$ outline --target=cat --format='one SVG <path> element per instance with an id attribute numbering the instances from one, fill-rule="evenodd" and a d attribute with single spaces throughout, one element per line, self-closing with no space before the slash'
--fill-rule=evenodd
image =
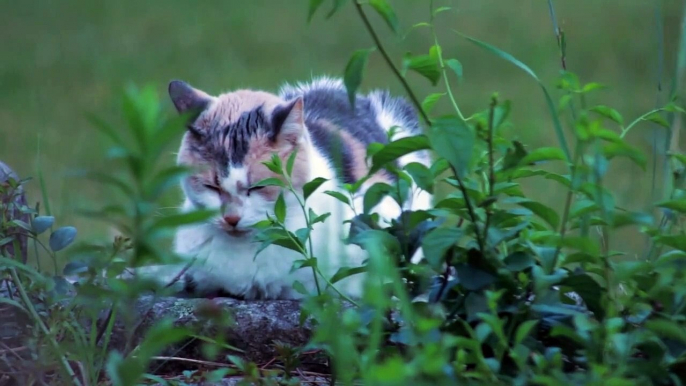
<path id="1" fill-rule="evenodd" d="M 391 96 L 387 91 L 375 91 L 356 97 L 353 109 L 341 79 L 322 77 L 309 82 L 283 86 L 277 94 L 245 89 L 212 96 L 179 80 L 171 81 L 167 91 L 178 113 L 193 113 L 181 143 L 177 158 L 178 164 L 198 170 L 182 181 L 181 186 L 184 194 L 183 211 L 206 208 L 217 209 L 219 214 L 207 222 L 181 227 L 174 237 L 174 251 L 182 257 L 196 260 L 182 280 L 185 290 L 199 296 L 218 293 L 242 299 L 297 299 L 304 296 L 292 288 L 296 279 L 310 294 L 317 291 L 312 270 L 307 267 L 291 272 L 293 261 L 304 258 L 296 252 L 273 244 L 256 255 L 261 243 L 254 240 L 253 225 L 274 213 L 274 204 L 281 190 L 278 186 L 253 187 L 259 181 L 276 175 L 263 164 L 276 153 L 284 166 L 292 152 L 296 151 L 291 177 L 293 187 L 300 192 L 305 183 L 321 176 L 327 180 L 306 202 L 316 214 L 332 213 L 325 222 L 316 224 L 311 235 L 314 253 L 323 274 L 329 278 L 341 267 L 362 266 L 367 255 L 360 247 L 342 242 L 347 230 L 344 221 L 354 216 L 353 210 L 323 191 L 343 192 L 340 182 L 353 183 L 369 173 L 366 148 L 372 142 L 387 143 L 391 128 L 395 133 L 394 139 L 422 133 L 416 111 L 404 98 Z M 286 225 L 291 232 L 307 226 L 296 196 L 284 189 L 283 194 L 287 210 Z M 359 298 L 362 293 L 364 274 L 350 276 L 334 285 L 346 296 Z M 413 186 L 405 208 L 411 210 L 428 209 L 432 198 L 430 194 Z M 378 181 L 393 184 L 395 177 L 383 169 L 367 181 L 352 201 L 357 210 L 361 210 L 364 191 Z M 399 217 L 401 209 L 393 199 L 386 196 L 373 210 L 386 220 Z M 398 159 L 400 168 L 415 161 L 428 166 L 429 158 L 425 152 L 414 152 Z M 152 270 L 154 276 L 169 279 L 173 274 L 162 275 Z M 326 283 L 319 277 L 319 284 L 323 289 Z"/>

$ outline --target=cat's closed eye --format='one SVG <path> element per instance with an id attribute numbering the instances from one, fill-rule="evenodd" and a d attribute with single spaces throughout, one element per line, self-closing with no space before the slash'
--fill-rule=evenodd
<path id="1" fill-rule="evenodd" d="M 265 188 L 265 186 L 256 186 L 249 188 L 247 191 L 247 195 L 249 196 L 252 192 L 257 191 L 261 189 Z"/>
<path id="2" fill-rule="evenodd" d="M 203 186 L 208 189 L 218 192 L 221 190 L 220 185 L 221 185 L 219 179 L 217 175 L 215 175 L 214 178 L 213 183 L 204 183 Z"/>

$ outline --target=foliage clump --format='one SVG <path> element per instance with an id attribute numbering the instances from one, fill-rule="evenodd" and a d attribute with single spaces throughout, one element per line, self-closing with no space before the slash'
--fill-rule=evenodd
<path id="1" fill-rule="evenodd" d="M 301 376 L 299 357 L 308 349 L 330 357 L 329 376 L 339 383 L 389 384 L 550 385 L 570 384 L 680 385 L 686 381 L 686 240 L 680 220 L 686 211 L 683 186 L 685 157 L 670 143 L 666 195 L 646 211 L 631 211 L 619 205 L 606 181 L 609 166 L 622 157 L 647 170 L 647 157 L 624 138 L 635 127 L 649 123 L 660 125 L 676 139 L 683 111 L 676 94 L 670 102 L 627 123 L 620 113 L 607 105 L 587 103 L 600 84 L 582 82 L 566 68 L 564 34 L 556 29 L 563 67 L 557 83 L 559 102 L 531 69 L 504 51 L 468 36 L 464 38 L 523 70 L 540 85 L 559 144 L 533 150 L 511 137 L 510 104 L 494 94 L 483 110 L 465 117 L 454 97 L 451 79 L 463 77 L 461 62 L 444 56 L 432 22 L 449 8 L 431 8 L 429 21 L 412 28 L 430 28 L 433 39 L 427 55 L 404 55 L 401 68 L 395 66 L 366 15 L 366 8 L 377 12 L 392 31 L 399 34 L 399 21 L 387 0 L 352 3 L 375 42 L 375 47 L 354 52 L 343 73 L 350 96 L 361 86 L 366 63 L 379 53 L 397 76 L 426 124 L 426 133 L 369 147 L 370 175 L 382 167 L 397 175 L 396 184 L 377 183 L 364 194 L 364 207 L 350 222 L 350 242 L 362 246 L 371 256 L 363 267 L 348 267 L 327 278 L 319 270 L 308 240 L 312 226 L 329 220 L 326 214 L 307 211 L 307 199 L 324 181 L 314 180 L 298 193 L 289 182 L 292 161 L 282 164 L 276 157 L 267 165 L 284 179 L 263 182 L 294 190 L 308 219 L 306 229 L 294 230 L 284 227 L 285 207 L 276 207 L 275 216 L 261 223 L 260 242 L 297 250 L 304 256 L 292 269 L 311 269 L 321 287 L 302 302 L 303 321 L 307 318 L 316 326 L 309 347 L 296 349 L 276 342 L 280 365 L 270 372 L 236 356 L 219 353 L 237 352 L 220 337 L 197 337 L 191 329 L 165 321 L 149 329 L 142 343 L 123 352 L 107 350 L 114 317 L 132 311 L 126 306 L 149 287 L 149 283 L 122 280 L 126 267 L 174 261 L 160 244 L 176 227 L 206 219 L 210 213 L 200 212 L 159 216 L 159 199 L 186 171 L 178 167 L 156 168 L 157 160 L 186 118 L 164 122 L 154 90 L 128 91 L 123 110 L 132 137 L 127 140 L 105 123 L 95 122 L 115 144 L 110 154 L 121 163 L 122 176 L 93 173 L 89 176 L 121 192 L 126 201 L 89 214 L 115 225 L 121 234 L 111 245 L 74 248 L 62 274 L 49 275 L 21 262 L 21 256 L 1 256 L 0 267 L 9 277 L 8 291 L 19 296 L 2 301 L 28 314 L 36 327 L 27 345 L 63 383 L 131 385 L 146 379 L 172 383 L 156 375 L 150 360 L 167 345 L 191 337 L 205 340 L 207 359 L 223 359 L 227 367 L 206 376 L 217 379 L 238 372 L 249 382 L 298 384 Z M 24 206 L 18 209 L 33 216 L 30 224 L 4 216 L 0 218 L 0 247 L 16 241 L 8 229 L 22 228 L 50 256 L 71 244 L 77 231 L 69 226 L 52 230 L 46 247 L 39 236 L 53 227 L 54 219 Z M 404 213 L 385 227 L 368 210 L 388 195 L 402 205 L 413 188 L 437 195 L 432 209 Z M 339 279 L 363 273 L 368 275 L 363 299 L 346 299 L 331 288 Z M 534 179 L 539 187 L 557 186 L 566 192 L 556 209 L 526 195 L 524 186 Z M 624 228 L 647 240 L 645 251 L 612 250 L 610 241 Z M 446 89 L 419 100 L 405 79 L 413 72 Z M 405 154 L 430 149 L 435 156 L 430 168 L 414 162 L 399 170 L 392 162 Z M 435 116 L 430 113 L 440 99 L 448 97 L 453 113 Z M 228 315 L 210 312 L 211 322 L 230 326 Z M 310 0 L 309 18 L 315 17 L 324 0 Z M 196 379 L 197 374 L 189 370 L 173 382 Z M 415 264 L 410 259 L 421 246 L 425 259 Z M 359 190 L 361 183 L 344 186 L 351 196 Z M 677 65 L 677 84 L 686 68 L 686 61 Z M 15 182 L 1 186 L 0 194 L 17 187 Z M 331 15 L 347 3 L 336 0 Z M 350 204 L 349 196 L 336 195 L 343 203 Z M 16 209 L 4 203 L 1 213 Z"/>

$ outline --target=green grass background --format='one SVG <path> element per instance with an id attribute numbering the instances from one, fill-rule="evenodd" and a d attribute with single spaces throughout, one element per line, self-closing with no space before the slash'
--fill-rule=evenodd
<path id="1" fill-rule="evenodd" d="M 352 51 L 373 45 L 350 3 L 330 20 L 323 19 L 331 4 L 328 0 L 310 25 L 306 24 L 307 0 L 223 0 L 181 1 L 122 0 L 110 1 L 65 0 L 0 0 L 0 158 L 24 176 L 35 176 L 40 167 L 50 193 L 50 205 L 59 225 L 76 225 L 80 231 L 80 239 L 107 235 L 107 228 L 75 214 L 77 208 L 105 205 L 117 197 L 92 183 L 67 177 L 69 172 L 86 167 L 115 172 L 117 167 L 104 157 L 105 142 L 84 117 L 89 111 L 117 124 L 123 121 L 118 114 L 121 91 L 128 83 L 156 85 L 168 111 L 171 115 L 172 105 L 166 101 L 166 83 L 176 77 L 212 93 L 244 87 L 274 90 L 284 81 L 305 80 L 316 74 L 340 75 Z M 554 130 L 539 86 L 520 70 L 480 49 L 452 32 L 452 28 L 500 47 L 529 65 L 551 87 L 561 67 L 546 0 L 457 0 L 435 2 L 456 7 L 454 12 L 440 14 L 438 28 L 445 57 L 459 59 L 464 67 L 464 82 L 454 85 L 457 99 L 465 115 L 486 108 L 491 92 L 498 91 L 503 99 L 512 99 L 513 135 L 532 147 L 556 145 Z M 560 26 L 565 30 L 568 42 L 568 68 L 587 82 L 597 81 L 610 87 L 596 94 L 589 103 L 602 103 L 617 108 L 628 121 L 655 107 L 657 94 L 658 54 L 655 8 L 659 1 L 637 0 L 556 0 L 555 5 Z M 645 208 L 649 198 L 651 176 L 627 161 L 612 167 L 608 181 L 622 205 L 637 209 Z M 661 21 L 664 26 L 664 102 L 673 72 L 683 0 L 663 0 Z M 386 25 L 370 11 L 370 16 L 398 65 L 403 52 L 425 53 L 432 42 L 427 30 L 415 30 L 405 40 L 390 34 Z M 428 0 L 392 0 L 404 30 L 429 18 Z M 362 88 L 384 87 L 400 93 L 401 88 L 377 53 L 372 56 Z M 565 193 L 554 184 L 537 181 L 526 187 L 533 195 L 560 209 Z M 654 126 L 642 123 L 629 136 L 630 142 L 649 152 Z M 412 73 L 408 78 L 420 97 L 442 91 Z M 28 185 L 31 202 L 41 200 L 36 179 Z M 628 235 L 621 246 L 638 246 L 641 239 Z M 173 163 L 172 150 L 162 162 Z M 177 204 L 176 197 L 168 201 L 170 206 Z M 447 111 L 447 106 L 441 103 L 439 110 Z"/>

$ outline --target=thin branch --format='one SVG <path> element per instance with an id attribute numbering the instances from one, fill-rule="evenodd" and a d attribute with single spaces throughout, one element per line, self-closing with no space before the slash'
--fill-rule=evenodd
<path id="1" fill-rule="evenodd" d="M 454 166 L 450 165 L 454 175 L 458 183 L 458 188 L 462 194 L 464 198 L 466 207 L 471 221 L 475 227 L 475 236 L 481 252 L 485 254 L 485 243 L 483 238 L 481 234 L 478 230 L 477 223 L 478 218 L 475 210 L 468 195 L 466 187 L 459 174 Z"/>
<path id="2" fill-rule="evenodd" d="M 554 32 L 556 37 L 558 46 L 560 50 L 560 54 L 561 66 L 563 70 L 567 71 L 566 64 L 566 56 L 565 52 L 566 48 L 565 45 L 564 36 L 557 22 L 555 11 L 552 2 L 552 0 L 548 0 L 549 11 L 551 20 L 552 20 Z"/>
<path id="3" fill-rule="evenodd" d="M 358 13 L 364 24 L 368 32 L 371 36 L 377 48 L 382 55 L 388 65 L 401 83 L 407 94 L 417 109 L 422 118 L 427 125 L 431 124 L 429 117 L 424 111 L 418 99 L 403 76 L 393 63 L 392 60 L 383 46 L 379 38 L 368 19 L 359 1 L 355 0 L 354 3 Z"/>
<path id="4" fill-rule="evenodd" d="M 493 146 L 494 128 L 494 120 L 495 108 L 497 104 L 497 99 L 494 94 L 489 109 L 487 143 L 488 147 L 489 167 L 488 185 L 489 199 L 492 199 L 494 195 L 494 191 L 495 179 Z M 485 206 L 486 218 L 484 230 L 484 238 L 488 240 L 488 234 L 491 218 L 491 212 L 489 208 Z M 487 206 L 493 205 L 491 203 Z"/>

